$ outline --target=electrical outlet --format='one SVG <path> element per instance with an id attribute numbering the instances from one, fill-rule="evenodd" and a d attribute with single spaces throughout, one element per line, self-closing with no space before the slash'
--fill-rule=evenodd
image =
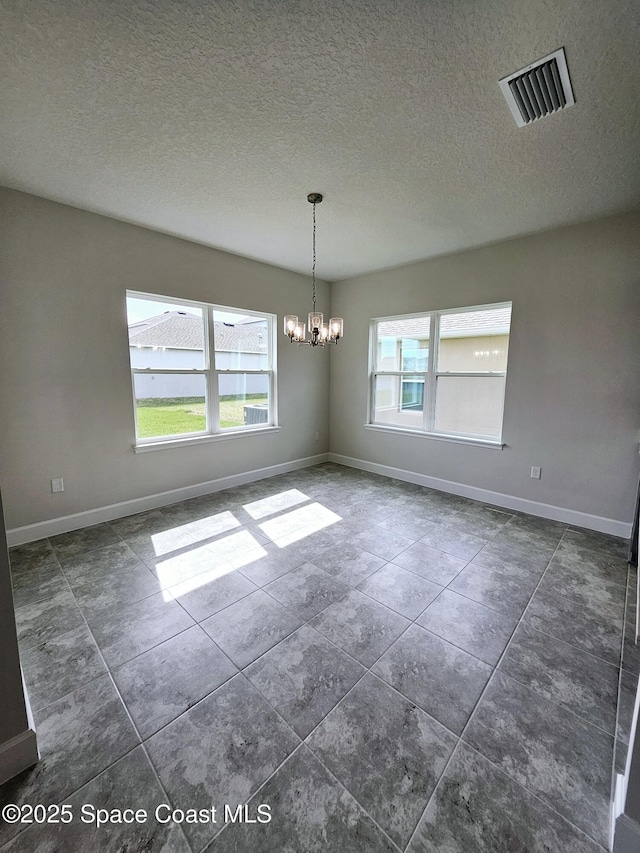
<path id="1" fill-rule="evenodd" d="M 51 489 L 52 493 L 59 493 L 64 491 L 64 483 L 63 478 L 56 478 L 51 480 Z"/>
<path id="2" fill-rule="evenodd" d="M 542 468 L 538 466 L 532 466 L 531 469 L 531 473 L 530 475 L 532 479 L 536 479 L 539 480 L 541 479 L 541 474 Z"/>
<path id="3" fill-rule="evenodd" d="M 320 435 L 318 431 L 316 431 L 314 437 L 315 441 L 318 441 L 319 439 L 319 435 Z"/>

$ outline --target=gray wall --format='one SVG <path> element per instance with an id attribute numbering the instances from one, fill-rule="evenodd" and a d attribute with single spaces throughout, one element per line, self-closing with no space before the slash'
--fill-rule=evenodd
<path id="1" fill-rule="evenodd" d="M 631 521 L 639 472 L 640 382 L 640 215 L 629 214 L 555 230 L 332 284 L 332 314 L 345 317 L 345 338 L 331 355 L 331 452 L 619 521 Z M 513 300 L 503 436 L 507 448 L 501 451 L 417 437 L 377 433 L 363 428 L 367 418 L 368 320 L 374 317 L 492 303 Z M 541 481 L 530 480 L 531 465 L 543 466 Z"/>
<path id="2" fill-rule="evenodd" d="M 328 448 L 328 352 L 292 346 L 280 331 L 282 314 L 307 312 L 310 300 L 310 282 L 308 277 L 14 191 L 0 188 L 0 255 L 2 259 L 0 290 L 0 470 L 8 529 L 326 452 Z M 277 328 L 280 433 L 245 437 L 136 455 L 132 449 L 134 433 L 125 296 L 127 289 L 279 314 Z M 319 283 L 318 305 L 329 312 L 329 286 Z M 65 493 L 51 495 L 50 478 L 64 477 Z"/>
<path id="3" fill-rule="evenodd" d="M 294 347 L 277 328 L 281 432 L 135 455 L 132 450 L 134 435 L 124 291 L 132 289 L 268 312 L 305 314 L 310 297 L 307 277 L 11 190 L 0 190 L 0 363 L 0 471 L 8 529 L 328 451 L 329 386 L 331 452 L 626 522 L 631 520 L 639 470 L 640 334 L 640 215 L 627 214 L 498 244 L 333 284 L 331 306 L 327 286 L 321 283 L 318 302 L 325 313 L 345 317 L 346 336 L 337 347 L 322 351 Z M 365 430 L 367 390 L 368 321 L 370 317 L 466 306 L 513 300 L 503 451 Z M 49 480 L 65 477 L 65 493 L 51 495 Z M 529 479 L 531 464 L 544 467 L 541 482 Z"/>

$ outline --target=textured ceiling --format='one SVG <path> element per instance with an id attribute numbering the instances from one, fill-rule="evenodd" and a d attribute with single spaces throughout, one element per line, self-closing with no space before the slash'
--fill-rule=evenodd
<path id="1" fill-rule="evenodd" d="M 331 280 L 640 206 L 640 57 L 640 3 L 629 0 L 271 0 L 0 0 L 2 35 L 0 110 L 0 183 L 18 189 L 303 272 L 310 270 L 311 209 L 305 198 L 310 190 L 326 194 L 318 213 L 318 275 Z M 499 90 L 498 80 L 561 46 L 565 46 L 576 106 L 519 130 Z"/>

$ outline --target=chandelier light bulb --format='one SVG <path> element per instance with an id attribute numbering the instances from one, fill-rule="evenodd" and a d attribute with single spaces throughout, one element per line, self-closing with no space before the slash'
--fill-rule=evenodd
<path id="1" fill-rule="evenodd" d="M 308 316 L 308 327 L 310 331 L 316 329 L 320 330 L 323 324 L 323 313 L 310 312 Z"/>
<path id="2" fill-rule="evenodd" d="M 333 339 L 337 340 L 343 336 L 343 330 L 344 324 L 342 318 L 331 318 L 329 322 L 330 326 L 332 340 Z"/>
<path id="3" fill-rule="evenodd" d="M 284 333 L 290 336 L 295 329 L 298 324 L 298 319 L 297 315 L 286 315 L 284 318 Z"/>

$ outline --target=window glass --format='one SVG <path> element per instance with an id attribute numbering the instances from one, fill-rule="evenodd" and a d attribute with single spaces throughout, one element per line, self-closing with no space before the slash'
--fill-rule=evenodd
<path id="1" fill-rule="evenodd" d="M 426 371 L 428 366 L 428 361 L 429 343 L 428 339 L 413 339 L 403 338 L 401 342 L 401 369 L 404 371 Z"/>
<path id="2" fill-rule="evenodd" d="M 145 372 L 134 374 L 135 405 L 137 434 L 138 438 L 147 438 L 183 435 L 205 431 L 207 427 L 206 410 L 206 383 L 204 374 L 189 375 Z"/>
<path id="3" fill-rule="evenodd" d="M 220 428 L 225 429 L 268 424 L 270 420 L 269 413 L 269 377 L 263 374 L 240 373 L 218 375 L 219 407 Z"/>
<path id="4" fill-rule="evenodd" d="M 426 371 L 428 364 L 430 325 L 430 316 L 425 317 L 403 318 L 396 320 L 381 321 L 377 323 L 377 372 L 406 370 L 415 371 Z"/>
<path id="5" fill-rule="evenodd" d="M 424 377 L 410 376 L 386 375 L 381 374 L 375 377 L 375 414 L 374 418 L 376 423 L 380 423 L 413 428 L 421 428 L 423 417 L 424 389 Z"/>
<path id="6" fill-rule="evenodd" d="M 170 370 L 205 369 L 205 351 L 204 314 L 201 308 L 138 298 L 128 296 L 127 301 L 127 311 L 131 366 L 137 368 Z"/>
<path id="7" fill-rule="evenodd" d="M 407 410 L 417 410 L 422 411 L 424 403 L 424 378 L 403 378 L 402 383 L 402 409 Z"/>
<path id="8" fill-rule="evenodd" d="M 441 432 L 499 438 L 502 424 L 502 404 L 504 393 L 505 379 L 501 376 L 492 377 L 480 376 L 438 376 L 436 390 L 435 429 Z"/>
<path id="9" fill-rule="evenodd" d="M 269 366 L 269 331 L 267 318 L 231 312 L 213 310 L 214 324 L 215 364 L 216 370 L 263 370 Z"/>
<path id="10" fill-rule="evenodd" d="M 506 371 L 511 311 L 510 306 L 495 309 L 449 313 L 441 315 L 440 324 L 438 370 L 442 372 L 477 372 Z"/>

